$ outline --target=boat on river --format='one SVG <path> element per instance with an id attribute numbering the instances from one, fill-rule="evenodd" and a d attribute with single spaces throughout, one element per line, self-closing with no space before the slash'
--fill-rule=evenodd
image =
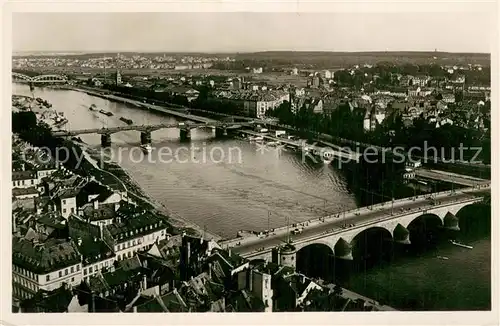
<path id="1" fill-rule="evenodd" d="M 105 115 L 109 116 L 113 116 L 113 113 L 108 111 L 106 111 L 102 109 L 100 110 L 99 111 L 99 112 Z"/>
<path id="2" fill-rule="evenodd" d="M 473 249 L 473 247 L 468 245 L 463 244 L 459 242 L 452 240 L 449 241 L 454 245 L 469 249 Z"/>
<path id="3" fill-rule="evenodd" d="M 133 121 L 130 119 L 124 117 L 120 117 L 119 121 L 120 120 L 128 124 L 129 125 L 133 124 Z"/>
<path id="4" fill-rule="evenodd" d="M 97 111 L 97 108 L 95 104 L 92 104 L 89 108 L 90 111 Z"/>

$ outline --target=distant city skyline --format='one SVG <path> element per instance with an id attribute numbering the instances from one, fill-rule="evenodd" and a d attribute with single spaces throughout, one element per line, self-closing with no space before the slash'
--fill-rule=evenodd
<path id="1" fill-rule="evenodd" d="M 485 5 L 485 10 L 469 13 L 462 12 L 418 13 L 125 13 L 14 13 L 12 17 L 12 52 L 181 52 L 222 53 L 276 51 L 323 51 L 346 52 L 383 51 L 424 51 L 490 53 L 495 29 L 495 13 Z"/>

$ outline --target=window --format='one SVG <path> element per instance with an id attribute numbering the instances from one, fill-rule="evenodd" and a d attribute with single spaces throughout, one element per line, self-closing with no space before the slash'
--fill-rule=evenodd
<path id="1" fill-rule="evenodd" d="M 65 269 L 65 275 L 68 275 L 68 269 Z"/>
<path id="2" fill-rule="evenodd" d="M 74 213 L 74 208 L 72 207 L 71 209 L 71 213 Z"/>
<path id="3" fill-rule="evenodd" d="M 62 212 L 63 210 L 63 213 L 66 213 L 66 208 L 63 208 Z"/>
<path id="4" fill-rule="evenodd" d="M 49 282 L 50 280 L 50 275 L 46 275 L 46 282 Z"/>
<path id="5" fill-rule="evenodd" d="M 83 270 L 83 274 L 86 275 L 87 275 L 87 270 L 85 267 Z"/>
<path id="6" fill-rule="evenodd" d="M 63 205 L 67 204 L 66 203 L 66 200 L 64 198 L 62 201 Z"/>
<path id="7" fill-rule="evenodd" d="M 91 274 L 93 272 L 93 268 L 91 267 L 89 267 L 89 273 Z"/>
<path id="8" fill-rule="evenodd" d="M 72 266 L 70 270 L 71 273 L 74 273 L 74 267 Z"/>
<path id="9" fill-rule="evenodd" d="M 62 277 L 62 271 L 59 271 L 59 277 Z"/>
<path id="10" fill-rule="evenodd" d="M 76 270 L 76 271 L 80 271 L 80 265 L 77 265 Z"/>
<path id="11" fill-rule="evenodd" d="M 72 277 L 71 280 L 71 282 L 74 282 L 74 277 Z"/>
<path id="12" fill-rule="evenodd" d="M 34 180 L 31 180 L 31 185 L 35 184 L 34 183 Z"/>

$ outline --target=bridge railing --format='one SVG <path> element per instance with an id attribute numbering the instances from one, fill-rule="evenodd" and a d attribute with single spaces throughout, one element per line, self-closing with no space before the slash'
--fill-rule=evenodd
<path id="1" fill-rule="evenodd" d="M 355 228 L 366 227 L 366 226 L 401 217 L 409 214 L 414 213 L 420 212 L 425 213 L 427 209 L 420 209 L 414 209 L 410 211 L 401 212 L 385 217 L 380 218 L 355 225 Z M 331 229 L 316 235 L 300 239 L 293 244 L 299 244 L 312 241 L 317 240 L 324 238 L 327 234 L 330 235 L 338 234 L 343 232 L 347 229 L 339 229 L 335 230 Z M 480 199 L 476 198 L 470 198 L 466 199 L 458 200 L 439 205 L 429 205 L 432 209 L 437 208 L 464 203 L 469 203 L 476 202 Z M 270 248 L 258 249 L 248 253 L 242 254 L 242 256 L 251 256 L 259 253 L 271 251 L 274 246 Z"/>
<path id="2" fill-rule="evenodd" d="M 410 202 L 416 200 L 424 202 L 430 198 L 435 198 L 458 193 L 462 193 L 484 189 L 489 189 L 490 185 L 482 185 L 477 188 L 473 187 L 465 188 L 454 190 L 449 190 L 431 194 L 412 197 L 403 198 L 392 201 L 388 201 L 384 202 L 371 206 L 366 206 L 348 210 L 332 214 L 302 222 L 297 223 L 298 226 L 307 222 L 312 223 L 322 222 L 322 220 L 334 218 L 340 215 L 351 215 L 365 211 L 372 211 L 371 207 L 372 208 L 390 206 L 395 204 L 399 204 L 405 202 Z M 228 239 L 220 243 L 226 245 L 251 239 L 257 240 L 260 239 L 257 235 L 254 235 L 249 237 Z M 273 233 L 285 231 L 290 228 L 286 226 L 282 226 L 273 229 Z M 431 207 L 437 207 L 435 205 Z M 392 217 L 395 215 L 391 215 L 391 219 Z M 292 229 L 296 227 L 290 227 Z"/>

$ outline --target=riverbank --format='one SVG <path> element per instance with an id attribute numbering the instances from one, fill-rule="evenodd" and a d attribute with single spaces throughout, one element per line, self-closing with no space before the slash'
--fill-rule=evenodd
<path id="1" fill-rule="evenodd" d="M 81 141 L 76 144 L 85 152 L 84 157 L 98 171 L 106 172 L 118 181 L 112 185 L 116 186 L 120 184 L 123 186 L 117 189 L 126 192 L 128 197 L 148 210 L 150 210 L 159 215 L 166 217 L 176 233 L 180 233 L 185 232 L 197 236 L 201 236 L 218 241 L 222 238 L 219 235 L 206 231 L 194 223 L 187 220 L 164 205 L 155 200 L 142 189 L 127 171 L 120 167 L 116 162 L 110 161 L 108 157 L 103 156 L 101 151 L 90 147 Z"/>
<path id="2" fill-rule="evenodd" d="M 96 181 L 108 186 L 118 191 L 126 193 L 128 197 L 145 209 L 150 210 L 159 215 L 164 217 L 172 227 L 172 232 L 179 234 L 183 232 L 194 235 L 206 237 L 217 241 L 221 238 L 219 235 L 205 231 L 201 227 L 177 214 L 155 200 L 144 191 L 131 176 L 128 172 L 121 168 L 117 163 L 112 161 L 108 158 L 104 161 L 100 151 L 89 146 L 80 140 L 75 138 L 70 140 L 59 140 L 65 147 L 73 147 L 78 151 L 71 150 L 70 153 L 80 152 L 77 156 L 83 155 L 83 161 L 78 164 L 75 169 L 75 173 L 82 173 L 94 177 Z M 27 111 L 32 111 L 36 116 L 38 121 L 45 121 L 45 115 L 53 111 L 46 108 L 39 108 L 36 110 L 32 110 L 37 101 L 33 97 L 19 96 L 15 95 L 12 100 L 16 99 L 15 107 Z M 21 98 L 23 101 L 16 101 Z M 78 163 L 75 159 L 73 163 Z"/>

